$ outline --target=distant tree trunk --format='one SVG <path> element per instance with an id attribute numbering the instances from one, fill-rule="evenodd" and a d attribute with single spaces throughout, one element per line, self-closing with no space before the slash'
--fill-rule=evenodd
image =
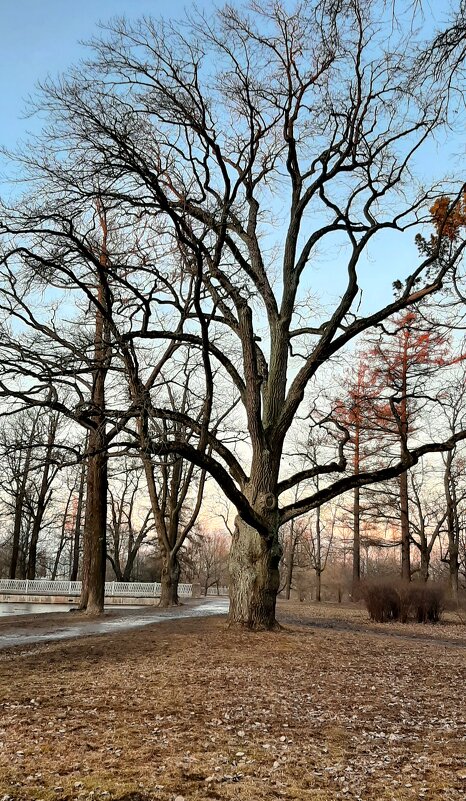
<path id="1" fill-rule="evenodd" d="M 429 572 L 430 554 L 427 547 L 421 544 L 420 553 L 420 578 L 422 582 L 427 582 L 429 576 Z"/>
<path id="2" fill-rule="evenodd" d="M 89 453 L 87 475 L 86 506 L 84 528 L 83 584 L 80 607 L 86 610 L 89 615 L 102 614 L 104 607 L 106 556 L 107 487 L 107 465 L 108 459 L 105 434 L 98 429 L 90 433 L 89 440 Z"/>
<path id="3" fill-rule="evenodd" d="M 360 547 L 360 488 L 355 486 L 353 494 L 353 548 L 352 571 L 352 601 L 358 601 L 360 596 L 361 562 Z M 360 432 L 359 407 L 355 415 L 354 454 L 354 471 L 355 475 L 359 475 L 360 465 Z"/>
<path id="4" fill-rule="evenodd" d="M 134 550 L 135 546 L 135 540 L 134 535 L 132 529 L 128 535 L 128 542 L 126 563 L 124 573 L 126 575 L 128 575 L 128 578 L 124 578 L 125 581 L 129 581 L 131 576 L 132 569 L 137 552 L 137 550 Z"/>
<path id="5" fill-rule="evenodd" d="M 321 602 L 321 597 L 322 577 L 321 579 L 322 574 L 320 571 L 316 571 L 316 601 Z"/>
<path id="6" fill-rule="evenodd" d="M 402 579 L 409 582 L 411 577 L 409 514 L 408 471 L 400 474 L 399 481 L 400 511 L 401 515 L 400 521 L 401 533 L 401 575 Z M 402 454 L 408 438 L 408 402 L 407 398 L 408 386 L 408 349 L 409 335 L 407 331 L 404 332 L 403 348 L 401 370 L 401 388 L 400 421 L 401 428 L 400 432 L 402 445 Z"/>
<path id="7" fill-rule="evenodd" d="M 23 507 L 23 517 L 21 526 L 22 540 L 20 544 L 17 572 L 17 577 L 22 580 L 27 579 L 27 558 L 29 551 L 29 543 L 32 524 L 32 516 L 29 508 L 26 514 Z"/>
<path id="8" fill-rule="evenodd" d="M 408 474 L 406 472 L 400 475 L 399 482 L 400 507 L 401 515 L 400 521 L 401 529 L 401 576 L 403 580 L 410 581 L 411 577 L 410 543 L 409 524 L 409 507 L 408 484 Z"/>
<path id="9" fill-rule="evenodd" d="M 320 509 L 321 507 L 317 507 L 316 512 L 316 600 L 321 603 L 321 586 L 322 564 L 321 539 Z"/>
<path id="10" fill-rule="evenodd" d="M 84 460 L 81 466 L 79 488 L 76 509 L 73 537 L 72 554 L 72 563 L 70 575 L 70 581 L 76 581 L 78 576 L 79 568 L 79 559 L 81 532 L 82 516 L 84 496 L 84 491 L 86 479 L 86 464 Z M 86 434 L 86 442 L 85 447 L 88 448 L 88 438 Z"/>
<path id="11" fill-rule="evenodd" d="M 144 444 L 147 433 L 147 423 L 141 420 L 139 424 L 143 450 L 142 458 L 156 530 L 161 549 L 162 564 L 161 585 L 161 594 L 159 602 L 160 607 L 169 607 L 179 604 L 178 589 L 180 574 L 180 567 L 178 561 L 176 544 L 178 525 L 172 519 L 171 528 L 175 529 L 173 545 L 170 535 L 170 526 L 168 526 L 164 515 L 160 507 L 154 472 L 154 466 L 150 457 L 144 453 Z M 167 492 L 164 497 L 169 497 Z"/>
<path id="12" fill-rule="evenodd" d="M 144 523 L 138 536 L 135 539 L 134 536 L 131 532 L 128 542 L 128 553 L 126 563 L 122 575 L 122 582 L 129 582 L 131 579 L 135 562 L 138 555 L 141 544 L 146 535 L 145 525 Z M 148 515 L 145 521 L 147 521 Z"/>
<path id="13" fill-rule="evenodd" d="M 138 424 L 141 447 L 141 455 L 151 504 L 151 508 L 161 552 L 162 564 L 160 607 L 179 605 L 178 587 L 180 572 L 178 555 L 181 548 L 197 519 L 202 503 L 206 474 L 204 470 L 200 473 L 195 504 L 185 525 L 181 524 L 181 512 L 189 492 L 194 468 L 191 464 L 184 473 L 185 461 L 179 457 L 174 460 L 170 467 L 165 463 L 160 472 L 160 480 L 162 488 L 159 494 L 155 476 L 154 465 L 150 456 L 150 445 L 147 416 L 141 415 Z M 181 425 L 175 431 L 175 435 L 182 442 L 186 432 Z M 188 395 L 188 379 L 184 389 L 183 407 Z"/>
<path id="14" fill-rule="evenodd" d="M 38 417 L 37 414 L 33 421 L 25 455 L 25 459 L 15 500 L 15 508 L 13 532 L 13 540 L 9 574 L 9 579 L 15 579 L 18 566 L 20 543 L 21 525 L 23 517 L 27 483 L 29 476 L 33 445 Z"/>
<path id="15" fill-rule="evenodd" d="M 458 600 L 459 578 L 459 523 L 457 513 L 456 491 L 452 474 L 452 466 L 455 452 L 449 451 L 446 456 L 446 462 L 444 474 L 444 487 L 446 503 L 447 518 L 448 550 L 449 580 L 449 586 L 452 598 L 455 602 Z"/>
<path id="16" fill-rule="evenodd" d="M 34 580 L 36 573 L 37 547 L 40 533 L 48 499 L 48 494 L 50 483 L 49 477 L 50 473 L 52 453 L 55 444 L 55 440 L 58 423 L 58 416 L 53 416 L 49 422 L 49 428 L 41 482 L 33 519 L 30 543 L 29 546 L 29 554 L 27 570 L 27 579 Z"/>
<path id="17" fill-rule="evenodd" d="M 120 565 L 115 561 L 114 557 L 107 553 L 107 559 L 111 565 L 117 582 L 122 582 L 127 580 L 123 576 Z"/>
<path id="18" fill-rule="evenodd" d="M 352 571 L 352 601 L 358 601 L 360 596 L 361 562 L 360 545 L 360 491 L 359 487 L 355 487 L 354 491 L 353 506 L 353 548 Z"/>
<path id="19" fill-rule="evenodd" d="M 295 521 L 293 518 L 290 525 L 290 539 L 288 551 L 288 558 L 286 575 L 285 592 L 285 597 L 289 601 L 291 592 L 292 578 L 294 566 L 294 559 L 297 541 L 294 533 Z"/>
<path id="20" fill-rule="evenodd" d="M 65 544 L 66 536 L 66 531 L 69 508 L 71 503 L 73 489 L 69 494 L 65 507 L 62 521 L 60 539 L 55 556 L 54 565 L 52 570 L 51 579 L 55 580 L 58 572 L 59 564 L 62 552 Z"/>

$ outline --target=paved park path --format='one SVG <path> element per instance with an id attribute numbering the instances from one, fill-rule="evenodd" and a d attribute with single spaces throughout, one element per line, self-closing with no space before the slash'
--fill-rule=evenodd
<path id="1" fill-rule="evenodd" d="M 228 613 L 229 599 L 213 597 L 187 603 L 182 606 L 166 610 L 155 607 L 146 607 L 120 609 L 113 607 L 101 618 L 93 619 L 77 612 L 36 614 L 2 618 L 0 630 L 0 650 L 45 642 L 68 639 L 86 636 L 106 634 L 135 629 L 172 619 L 195 618 Z"/>

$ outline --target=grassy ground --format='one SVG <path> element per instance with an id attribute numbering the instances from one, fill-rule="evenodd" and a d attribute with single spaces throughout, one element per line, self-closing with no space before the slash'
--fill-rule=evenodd
<path id="1" fill-rule="evenodd" d="M 440 626 L 371 625 L 360 608 L 303 606 L 283 603 L 278 612 L 285 629 L 274 634 L 227 631 L 221 618 L 164 622 L 141 630 L 7 651 L 0 654 L 0 801 L 66 800 L 175 801 L 302 799 L 329 801 L 336 799 L 458 801 L 466 796 L 466 628 L 454 619 Z"/>

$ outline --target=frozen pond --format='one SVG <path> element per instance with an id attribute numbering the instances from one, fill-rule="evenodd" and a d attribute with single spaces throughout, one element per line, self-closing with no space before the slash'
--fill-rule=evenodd
<path id="1" fill-rule="evenodd" d="M 70 610 L 73 606 L 72 604 L 28 603 L 0 603 L 0 617 L 6 616 L 28 614 L 37 614 L 57 612 L 65 612 Z"/>

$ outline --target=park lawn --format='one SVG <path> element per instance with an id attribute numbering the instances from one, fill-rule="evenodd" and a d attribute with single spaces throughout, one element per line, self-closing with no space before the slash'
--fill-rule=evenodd
<path id="1" fill-rule="evenodd" d="M 88 801 L 176 801 L 296 799 L 383 801 L 414 799 L 461 801 L 466 795 L 466 627 L 453 617 L 445 626 L 372 625 L 361 608 L 281 603 L 278 616 L 285 628 L 275 634 L 227 630 L 224 618 L 170 621 L 130 632 L 15 649 L 0 653 L 0 801 Z"/>

